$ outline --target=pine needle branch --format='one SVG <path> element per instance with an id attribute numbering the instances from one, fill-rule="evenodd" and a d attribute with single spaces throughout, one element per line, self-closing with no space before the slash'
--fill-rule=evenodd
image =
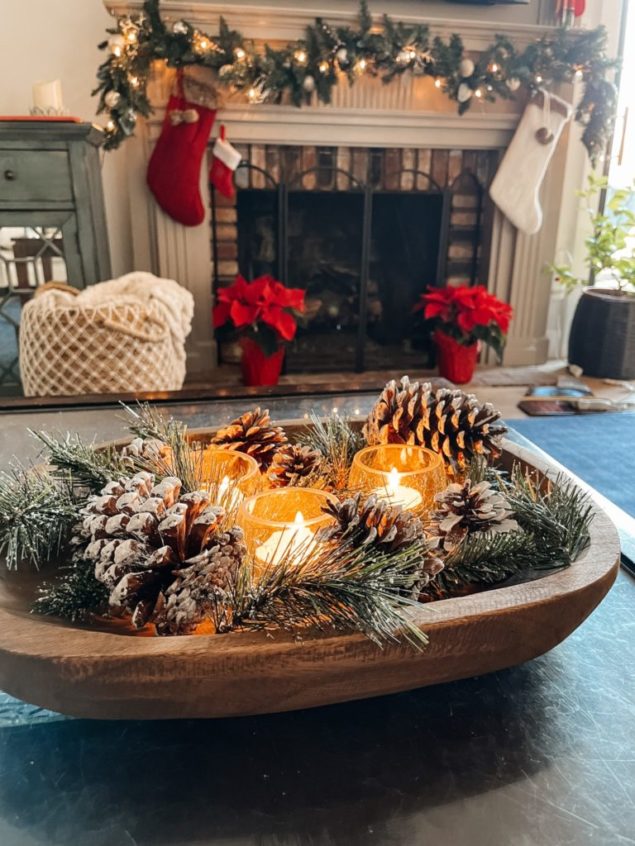
<path id="1" fill-rule="evenodd" d="M 512 576 L 530 568 L 535 558 L 535 548 L 533 535 L 524 532 L 494 533 L 477 533 L 467 536 L 445 560 L 445 567 L 423 590 L 422 597 L 428 600 L 442 599 L 463 594 L 470 591 L 473 586 L 489 586 L 503 582 Z"/>
<path id="2" fill-rule="evenodd" d="M 268 567 L 257 577 L 252 576 L 253 568 L 249 563 L 244 567 L 234 600 L 234 620 L 237 625 L 294 627 L 307 626 L 340 631 L 361 631 L 378 645 L 405 640 L 419 649 L 426 645 L 427 637 L 409 618 L 409 610 L 418 605 L 411 597 L 418 571 L 427 549 L 426 542 L 389 554 L 366 548 L 319 546 L 314 551 L 300 550 L 283 555 L 274 567 Z"/>
<path id="3" fill-rule="evenodd" d="M 92 615 L 105 612 L 108 602 L 108 589 L 94 577 L 94 565 L 79 559 L 69 566 L 60 569 L 59 578 L 54 582 L 41 585 L 38 592 L 39 594 L 32 609 L 32 613 L 57 617 L 75 622 L 88 620 Z"/>
<path id="4" fill-rule="evenodd" d="M 48 452 L 48 460 L 53 466 L 53 474 L 64 479 L 70 479 L 73 483 L 89 488 L 91 492 L 96 493 L 108 482 L 130 472 L 115 449 L 109 448 L 98 450 L 92 445 L 84 443 L 78 435 L 68 433 L 63 437 L 57 438 L 45 432 L 30 430 L 31 434 L 44 444 Z"/>
<path id="5" fill-rule="evenodd" d="M 505 492 L 519 524 L 534 536 L 537 555 L 535 567 L 544 568 L 570 565 L 588 545 L 590 540 L 589 528 L 593 515 L 593 508 L 588 496 L 566 477 L 560 476 L 553 481 L 546 482 L 539 480 L 536 474 L 526 473 L 517 463 L 512 470 L 511 478 Z"/>
<path id="6" fill-rule="evenodd" d="M 361 433 L 352 428 L 349 421 L 337 415 L 332 415 L 325 419 L 318 417 L 315 413 L 311 413 L 310 424 L 298 437 L 299 443 L 319 452 L 323 456 L 319 472 L 329 485 L 338 490 L 344 490 L 347 484 L 350 467 L 354 456 L 363 446 L 363 440 Z"/>
<path id="7" fill-rule="evenodd" d="M 171 450 L 169 461 L 160 460 L 149 465 L 145 462 L 137 462 L 138 469 L 146 469 L 160 476 L 177 476 L 182 482 L 184 492 L 197 490 L 200 486 L 202 465 L 200 452 L 192 448 L 187 435 L 187 425 L 170 417 L 166 417 L 146 403 L 133 407 L 122 404 L 129 417 L 127 421 L 130 432 L 135 435 L 144 439 L 152 438 L 164 442 Z"/>
<path id="8" fill-rule="evenodd" d="M 0 553 L 5 556 L 7 569 L 16 569 L 21 562 L 27 561 L 37 568 L 57 557 L 70 537 L 72 530 L 78 519 L 80 504 L 74 497 L 71 487 L 66 481 L 53 479 L 45 470 L 33 467 L 29 468 L 16 467 L 10 472 L 0 473 Z"/>

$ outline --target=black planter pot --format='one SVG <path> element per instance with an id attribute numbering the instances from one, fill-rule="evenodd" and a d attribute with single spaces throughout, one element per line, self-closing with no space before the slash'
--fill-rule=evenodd
<path id="1" fill-rule="evenodd" d="M 585 375 L 603 378 L 624 379 L 628 380 L 635 379 L 635 296 L 620 294 L 614 290 L 590 289 L 584 292 L 575 311 L 569 341 L 569 363 L 581 367 Z"/>

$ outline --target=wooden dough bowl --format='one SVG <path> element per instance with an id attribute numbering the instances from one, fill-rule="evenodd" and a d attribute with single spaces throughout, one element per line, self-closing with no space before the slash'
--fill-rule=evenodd
<path id="1" fill-rule="evenodd" d="M 429 646 L 422 652 L 405 645 L 375 646 L 361 634 L 307 634 L 300 641 L 289 633 L 233 633 L 225 635 L 166 637 L 135 635 L 120 625 L 80 627 L 28 613 L 36 579 L 26 570 L 5 574 L 0 587 L 0 689 L 28 702 L 76 717 L 107 719 L 211 718 L 288 711 L 393 693 L 495 671 L 538 657 L 562 641 L 592 612 L 613 584 L 619 564 L 619 540 L 614 526 L 602 511 L 596 508 L 589 547 L 572 566 L 533 581 L 423 605 L 415 610 L 416 623 L 430 636 Z M 516 459 L 547 474 L 549 463 L 508 442 L 502 460 L 507 467 Z M 209 437 L 209 430 L 191 435 Z"/>

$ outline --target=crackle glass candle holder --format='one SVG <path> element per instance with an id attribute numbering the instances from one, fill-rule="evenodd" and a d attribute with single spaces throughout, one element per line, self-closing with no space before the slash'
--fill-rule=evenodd
<path id="1" fill-rule="evenodd" d="M 315 535 L 317 531 L 333 522 L 333 518 L 324 513 L 324 508 L 331 502 L 338 502 L 333 496 L 321 490 L 309 488 L 287 487 L 274 490 L 267 490 L 256 494 L 243 502 L 239 510 L 238 523 L 244 531 L 246 547 L 253 557 L 255 567 L 263 570 L 286 561 L 300 561 L 303 556 L 311 554 L 316 545 Z"/>
<path id="2" fill-rule="evenodd" d="M 354 456 L 349 476 L 349 486 L 354 490 L 362 490 L 366 495 L 374 494 L 381 500 L 417 512 L 424 512 L 432 507 L 435 495 L 446 488 L 447 480 L 443 461 L 440 455 L 423 447 L 399 444 L 383 444 L 364 448 Z"/>
<path id="3" fill-rule="evenodd" d="M 198 454 L 195 460 L 200 461 L 200 466 L 197 470 L 197 474 L 202 481 L 203 486 L 210 490 L 214 500 L 230 511 L 235 510 L 245 498 L 253 495 L 257 490 L 260 484 L 260 472 L 257 462 L 252 457 L 245 454 L 213 446 L 209 446 Z"/>

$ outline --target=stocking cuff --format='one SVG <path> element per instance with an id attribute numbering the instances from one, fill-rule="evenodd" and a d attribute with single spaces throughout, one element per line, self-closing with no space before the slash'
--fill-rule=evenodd
<path id="1" fill-rule="evenodd" d="M 217 138 L 213 148 L 213 156 L 227 166 L 231 171 L 235 171 L 239 164 L 242 158 L 241 154 L 227 141 L 220 138 Z"/>

